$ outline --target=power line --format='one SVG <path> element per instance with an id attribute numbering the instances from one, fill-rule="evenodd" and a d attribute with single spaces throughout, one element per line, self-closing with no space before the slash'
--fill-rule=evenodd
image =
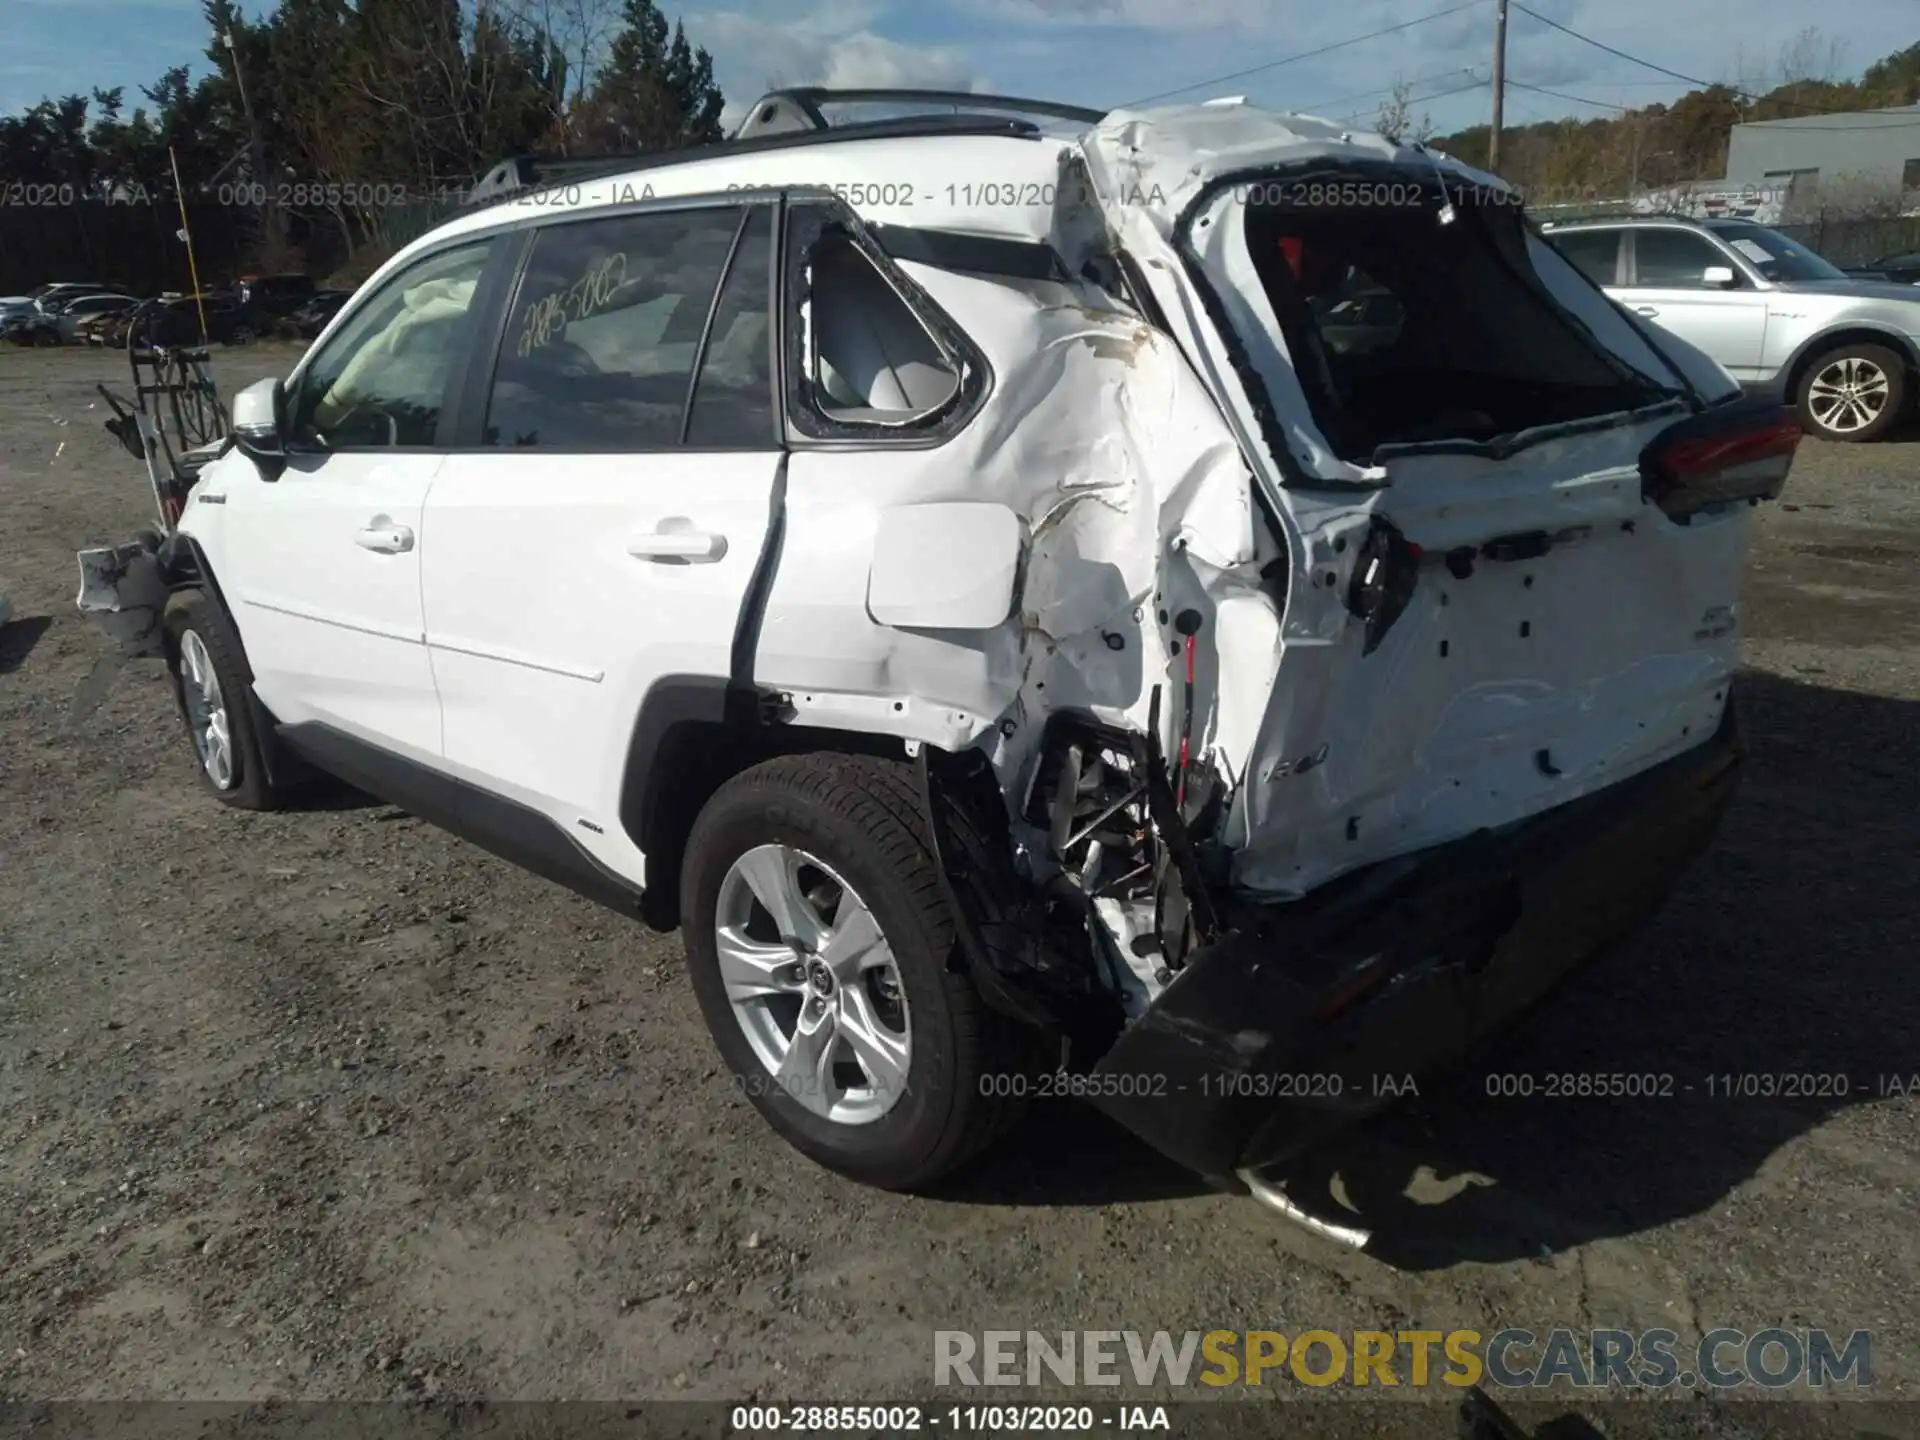
<path id="1" fill-rule="evenodd" d="M 1422 104 L 1435 100 L 1470 91 L 1487 88 L 1488 82 L 1477 78 L 1470 83 L 1424 95 L 1410 97 L 1407 103 L 1411 105 Z M 1362 112 L 1351 112 L 1338 118 L 1344 120 L 1352 120 L 1360 118 Z"/>
<path id="2" fill-rule="evenodd" d="M 1789 105 L 1817 114 L 1848 115 L 1862 112 L 1836 109 L 1799 100 L 1759 96 L 1733 87 L 1687 75 L 1623 51 L 1542 15 L 1519 0 L 1510 0 L 1512 6 L 1545 25 L 1611 55 L 1696 87 L 1706 89 L 1721 88 L 1741 99 L 1754 103 L 1772 99 L 1774 103 Z M 1809 127 L 1822 129 L 1875 128 L 1894 128 L 1874 125 L 1855 127 Z"/>
<path id="3" fill-rule="evenodd" d="M 1799 131 L 1848 132 L 1868 130 L 1920 128 L 1920 112 L 1911 119 L 1860 124 L 1840 124 L 1822 125 L 1785 122 L 1744 122 L 1765 125 L 1770 129 Z M 1638 113 L 1643 107 L 1630 107 L 1550 89 L 1509 78 L 1509 85 L 1572 102 L 1612 110 L 1624 114 Z M 1834 112 L 1838 114 L 1869 113 L 1875 112 Z"/>
<path id="4" fill-rule="evenodd" d="M 1621 106 L 1612 102 L 1601 101 L 1546 88 L 1508 77 L 1507 84 L 1514 87 L 1540 94 L 1576 103 L 1617 111 L 1623 113 L 1632 113 L 1634 107 Z"/>
<path id="5" fill-rule="evenodd" d="M 1533 10 L 1519 0 L 1510 0 L 1513 6 L 1537 21 L 1605 52 L 1670 77 L 1698 87 L 1709 87 L 1714 83 L 1688 76 L 1630 54 L 1576 31 Z"/>
<path id="6" fill-rule="evenodd" d="M 1472 75 L 1473 69 L 1469 66 L 1462 66 L 1442 72 L 1437 72 L 1364 91 L 1312 102 L 1295 108 L 1296 113 L 1312 114 L 1326 110 L 1339 104 L 1390 93 L 1404 83 L 1409 88 L 1462 74 Z"/>
<path id="7" fill-rule="evenodd" d="M 1446 8 L 1377 30 L 1241 70 L 1211 77 L 1172 89 L 1125 102 L 1120 108 L 1129 108 L 1235 80 L 1393 34 L 1479 6 L 1484 0 L 1463 0 Z"/>

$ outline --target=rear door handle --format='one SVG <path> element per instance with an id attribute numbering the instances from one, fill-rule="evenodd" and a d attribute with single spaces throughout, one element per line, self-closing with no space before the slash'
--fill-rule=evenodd
<path id="1" fill-rule="evenodd" d="M 1650 317 L 1655 317 L 1659 312 L 1657 307 L 1643 305 L 1634 307 L 1637 313 L 1643 316 Z"/>
<path id="2" fill-rule="evenodd" d="M 355 534 L 355 543 L 364 549 L 384 554 L 397 554 L 413 550 L 415 537 L 413 529 L 395 523 L 386 515 L 375 517 Z"/>
<path id="3" fill-rule="evenodd" d="M 721 534 L 692 530 L 665 529 L 630 537 L 626 552 L 635 558 L 693 563 L 710 563 L 720 560 L 727 551 L 727 538 Z"/>

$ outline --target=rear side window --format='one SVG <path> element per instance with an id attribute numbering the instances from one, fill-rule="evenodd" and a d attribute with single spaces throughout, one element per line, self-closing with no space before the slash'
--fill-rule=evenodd
<path id="1" fill-rule="evenodd" d="M 935 412 L 952 398 L 960 383 L 956 367 L 900 294 L 846 235 L 825 236 L 813 257 L 808 309 L 809 375 L 817 406 L 828 418 L 843 422 L 904 425 Z"/>
<path id="2" fill-rule="evenodd" d="M 1676 229 L 1648 228 L 1635 233 L 1635 281 L 1639 286 L 1674 288 L 1704 288 L 1704 272 L 1710 266 L 1728 266 L 1729 262 L 1707 240 L 1693 233 Z"/>
<path id="3" fill-rule="evenodd" d="M 1366 462 L 1379 447 L 1451 440 L 1485 441 L 1533 428 L 1612 413 L 1646 403 L 1662 392 L 1605 350 L 1555 302 L 1528 255 L 1526 231 L 1516 214 L 1460 203 L 1453 223 L 1441 224 L 1432 205 L 1250 206 L 1243 230 L 1251 261 L 1276 317 L 1318 428 L 1341 457 Z"/>
<path id="4" fill-rule="evenodd" d="M 771 323 L 772 207 L 762 205 L 750 209 L 714 312 L 688 417 L 686 439 L 689 445 L 702 448 L 777 448 L 772 395 Z"/>
<path id="5" fill-rule="evenodd" d="M 1616 229 L 1554 233 L 1549 240 L 1561 254 L 1595 284 L 1603 286 L 1617 285 L 1617 265 L 1620 248 L 1621 232 Z"/>
<path id="6" fill-rule="evenodd" d="M 539 232 L 512 308 L 490 394 L 483 438 L 488 446 L 635 452 L 679 446 L 695 373 L 724 273 L 746 222 L 766 207 L 728 207 L 650 213 L 555 225 Z M 750 335 L 733 332 L 754 304 L 767 315 L 764 281 L 754 301 L 736 300 L 714 360 L 732 367 L 712 382 L 702 428 L 710 433 L 727 394 L 752 388 Z"/>
<path id="7" fill-rule="evenodd" d="M 849 215 L 828 206 L 797 206 L 788 228 L 787 330 L 790 419 L 803 434 L 822 439 L 936 441 L 965 424 L 986 389 L 986 362 L 962 331 L 918 285 L 876 249 Z"/>

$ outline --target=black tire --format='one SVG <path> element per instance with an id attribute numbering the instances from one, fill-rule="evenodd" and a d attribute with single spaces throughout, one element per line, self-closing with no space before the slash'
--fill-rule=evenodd
<path id="1" fill-rule="evenodd" d="M 1887 347 L 1868 343 L 1843 345 L 1815 357 L 1804 369 L 1796 386 L 1795 403 L 1804 430 L 1820 439 L 1845 443 L 1865 443 L 1881 439 L 1899 423 L 1907 407 L 1908 365 L 1904 357 Z M 1870 420 L 1851 429 L 1836 429 L 1827 421 L 1838 417 L 1827 401 L 1831 393 L 1823 388 L 1842 378 L 1849 364 L 1870 366 L 1885 380 L 1886 394 L 1879 412 Z M 1840 413 L 1858 415 L 1843 408 Z"/>
<path id="2" fill-rule="evenodd" d="M 685 852 L 681 885 L 682 928 L 693 988 L 722 1057 L 742 1088 L 774 1129 L 805 1156 L 850 1178 L 887 1189 L 918 1189 L 973 1159 L 1011 1126 L 1022 1108 L 1019 1082 L 1036 1067 L 1048 1037 L 985 1007 L 957 952 L 954 925 L 934 862 L 914 771 L 904 764 L 865 756 L 820 753 L 770 759 L 723 784 L 698 817 Z M 860 1124 L 839 1123 L 806 1107 L 777 1082 L 749 1044 L 722 980 L 715 929 L 723 882 L 735 861 L 755 846 L 784 844 L 804 851 L 832 869 L 866 903 L 891 950 L 910 1018 L 911 1049 L 904 1091 L 884 1115 Z"/>
<path id="3" fill-rule="evenodd" d="M 238 635 L 223 607 L 206 591 L 186 588 L 171 595 L 162 618 L 165 654 L 195 767 L 202 786 L 223 803 L 235 808 L 259 811 L 277 809 L 284 798 L 268 779 L 249 699 L 253 679 Z M 232 768 L 226 784 L 216 780 L 203 756 L 188 692 L 190 682 L 183 659 L 195 639 L 210 665 L 224 703 L 226 737 Z"/>

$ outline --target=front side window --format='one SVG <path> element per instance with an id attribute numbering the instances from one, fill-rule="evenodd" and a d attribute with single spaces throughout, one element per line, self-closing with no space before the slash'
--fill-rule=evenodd
<path id="1" fill-rule="evenodd" d="M 1654 288 L 1707 288 L 1704 273 L 1710 267 L 1732 268 L 1710 242 L 1695 233 L 1677 229 L 1649 228 L 1637 231 L 1635 237 L 1635 264 L 1636 282 L 1639 286 Z"/>
<path id="2" fill-rule="evenodd" d="M 447 386 L 470 344 L 472 304 L 492 245 L 489 241 L 445 251 L 415 263 L 383 285 L 313 359 L 297 383 L 292 409 L 291 440 L 296 445 L 323 449 L 432 447 Z"/>
<path id="3" fill-rule="evenodd" d="M 660 211 L 553 225 L 538 234 L 509 316 L 485 421 L 485 444 L 504 447 L 633 451 L 679 446 L 694 374 L 720 283 L 749 214 L 738 205 L 705 209 Z M 757 295 L 732 304 L 725 332 L 716 336 L 733 380 L 751 386 L 753 376 L 737 372 L 753 363 L 752 335 L 735 328 L 767 313 L 764 280 Z"/>

